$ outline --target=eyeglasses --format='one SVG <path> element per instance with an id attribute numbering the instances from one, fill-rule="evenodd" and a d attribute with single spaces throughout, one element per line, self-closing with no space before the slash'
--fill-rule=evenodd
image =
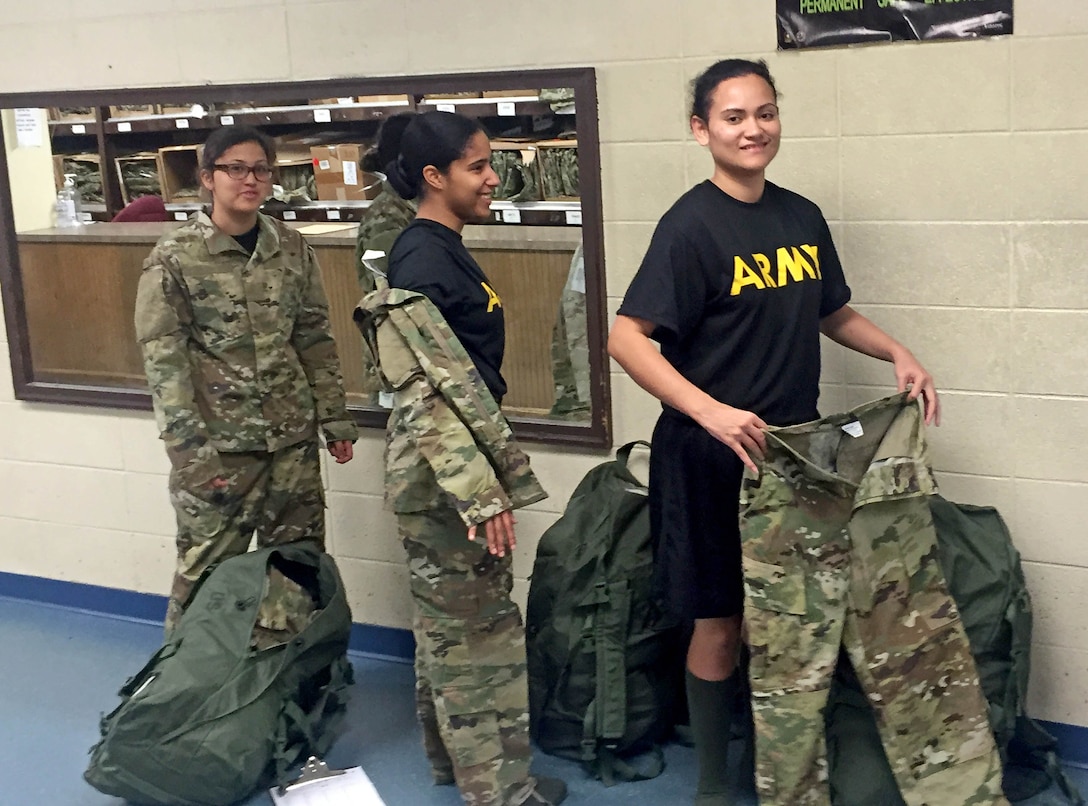
<path id="1" fill-rule="evenodd" d="M 238 180 L 245 180 L 251 172 L 257 181 L 266 181 L 272 176 L 272 169 L 266 165 L 260 165 L 250 166 L 243 163 L 233 163 L 229 164 L 213 164 L 214 170 L 224 171 L 231 179 Z"/>

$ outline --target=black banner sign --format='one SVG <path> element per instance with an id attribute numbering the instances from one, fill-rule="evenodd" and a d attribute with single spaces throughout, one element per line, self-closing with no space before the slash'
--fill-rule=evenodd
<path id="1" fill-rule="evenodd" d="M 777 0 L 778 49 L 816 48 L 861 43 L 876 43 L 903 40 L 968 39 L 1012 34 L 1013 28 L 1012 0 Z"/>

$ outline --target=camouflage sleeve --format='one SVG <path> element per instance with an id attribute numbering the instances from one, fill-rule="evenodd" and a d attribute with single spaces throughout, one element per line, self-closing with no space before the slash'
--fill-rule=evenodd
<path id="1" fill-rule="evenodd" d="M 329 320 L 328 304 L 316 258 L 311 247 L 307 243 L 302 252 L 307 283 L 300 312 L 295 324 L 291 339 L 313 393 L 319 423 L 327 441 L 356 440 L 358 436 L 357 428 L 348 411 L 337 351 Z"/>
<path id="2" fill-rule="evenodd" d="M 435 306 L 426 297 L 420 297 L 417 303 L 390 311 L 390 318 L 403 323 L 400 328 L 417 354 L 428 356 L 425 369 L 430 381 L 453 414 L 465 427 L 481 454 L 489 461 L 509 499 L 513 508 L 519 508 L 548 497 L 530 467 L 529 459 L 517 444 L 509 425 L 465 349 Z"/>
<path id="3" fill-rule="evenodd" d="M 392 431 L 403 433 L 412 446 L 414 454 L 423 459 L 433 472 L 434 479 L 467 525 L 479 523 L 513 506 L 487 457 L 477 444 L 474 434 L 433 384 L 410 345 L 407 335 L 392 318 L 382 318 L 377 327 L 376 340 L 383 374 L 390 388 L 395 390 L 390 422 Z M 391 499 L 404 495 L 403 485 L 419 484 L 421 480 L 416 470 L 417 460 L 404 455 L 394 460 L 392 451 L 387 457 L 386 475 Z"/>
<path id="4" fill-rule="evenodd" d="M 415 448 L 431 467 L 436 481 L 467 526 L 480 523 L 504 511 L 512 509 L 513 505 L 499 481 L 491 464 L 476 443 L 471 432 L 438 392 L 423 394 L 413 385 L 396 393 L 394 415 L 403 423 Z"/>
<path id="5" fill-rule="evenodd" d="M 197 406 L 189 357 L 189 328 L 191 323 L 181 290 L 173 276 L 153 255 L 146 263 L 138 285 L 135 315 L 135 330 L 142 350 L 145 370 L 151 393 L 156 420 L 169 458 L 181 484 L 189 490 L 198 489 L 224 473 L 218 452 L 209 439 L 206 424 Z"/>

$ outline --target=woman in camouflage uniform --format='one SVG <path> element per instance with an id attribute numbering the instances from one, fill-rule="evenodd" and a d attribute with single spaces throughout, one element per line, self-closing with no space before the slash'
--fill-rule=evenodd
<path id="1" fill-rule="evenodd" d="M 566 788 L 562 781 L 531 776 L 524 627 L 519 609 L 511 599 L 512 577 L 511 554 L 515 546 L 513 507 L 490 463 L 468 449 L 428 450 L 407 438 L 407 432 L 426 433 L 433 449 L 448 435 L 436 418 L 434 404 L 425 401 L 413 412 L 396 409 L 390 420 L 386 471 L 387 499 L 397 513 L 399 531 L 408 554 L 411 591 L 416 607 L 417 710 L 423 729 L 425 747 L 436 783 L 456 783 L 469 806 L 549 806 L 565 799 Z M 478 122 L 452 113 L 432 112 L 416 117 L 404 130 L 397 159 L 386 168 L 387 179 L 401 196 L 418 200 L 417 216 L 398 238 L 389 257 L 389 286 L 422 293 L 438 310 L 473 364 L 478 391 L 500 402 L 507 388 L 500 372 L 506 333 L 501 300 L 460 239 L 464 225 L 489 219 L 491 196 L 499 181 L 490 164 L 490 142 Z M 401 422 L 405 416 L 414 419 L 410 427 Z M 486 496 L 467 491 L 488 489 Z"/>
<path id="2" fill-rule="evenodd" d="M 169 486 L 178 526 L 178 563 L 165 622 L 168 633 L 176 626 L 196 580 L 214 562 L 246 551 L 254 535 L 261 546 L 307 539 L 324 543 L 325 517 L 317 438 L 319 428 L 337 463 L 350 461 L 357 429 L 347 409 L 336 347 L 330 329 L 327 302 L 314 252 L 296 231 L 258 211 L 271 192 L 274 145 L 268 136 L 251 127 L 231 126 L 216 130 L 204 145 L 199 179 L 211 197 L 211 207 L 162 237 L 145 263 L 138 287 L 135 322 L 157 421 L 172 465 Z"/>

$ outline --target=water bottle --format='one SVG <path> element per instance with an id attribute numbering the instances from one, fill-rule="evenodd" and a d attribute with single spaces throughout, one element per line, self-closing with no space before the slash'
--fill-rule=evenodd
<path id="1" fill-rule="evenodd" d="M 57 227 L 74 227 L 82 224 L 81 209 L 81 200 L 79 191 L 75 183 L 75 174 L 64 174 L 65 178 L 62 188 L 57 192 L 56 208 Z"/>

